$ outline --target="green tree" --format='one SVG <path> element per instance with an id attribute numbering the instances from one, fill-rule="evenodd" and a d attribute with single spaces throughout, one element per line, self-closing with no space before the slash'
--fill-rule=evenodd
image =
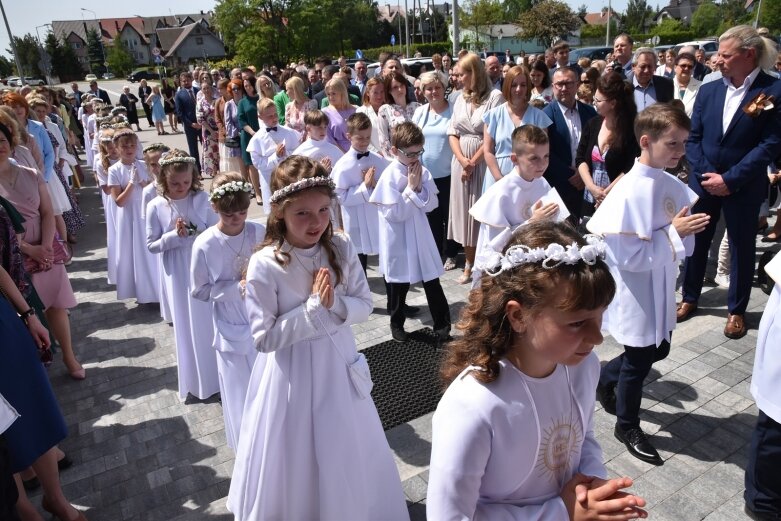
<path id="1" fill-rule="evenodd" d="M 14 75 L 15 71 L 15 64 L 9 59 L 6 56 L 0 55 L 0 76 L 5 77 L 9 76 Z"/>
<path id="2" fill-rule="evenodd" d="M 699 36 L 708 36 L 716 33 L 721 22 L 721 15 L 719 7 L 709 0 L 702 3 L 692 15 L 691 26 L 692 30 Z"/>
<path id="3" fill-rule="evenodd" d="M 545 48 L 550 47 L 554 39 L 565 36 L 580 26 L 580 21 L 566 3 L 556 0 L 544 0 L 520 15 L 518 23 L 521 27 L 517 37 L 530 40 L 537 39 Z"/>
<path id="4" fill-rule="evenodd" d="M 113 45 L 108 47 L 106 61 L 110 70 L 116 75 L 120 77 L 124 77 L 132 71 L 135 65 L 135 61 L 133 57 L 121 42 L 117 42 Z"/>
<path id="5" fill-rule="evenodd" d="M 106 69 L 103 63 L 106 59 L 105 52 L 101 38 L 98 32 L 94 28 L 90 28 L 86 33 L 87 39 L 88 57 L 90 65 L 90 69 L 93 73 L 98 74 Z"/>
<path id="6" fill-rule="evenodd" d="M 607 29 L 607 23 L 603 24 L 589 24 L 581 26 L 581 40 L 595 40 L 595 43 L 602 45 L 605 41 Z M 618 24 L 615 18 L 611 18 L 610 23 L 611 30 L 610 34 L 614 36 L 618 34 Z"/>
<path id="7" fill-rule="evenodd" d="M 763 1 L 761 7 L 759 18 L 759 26 L 768 28 L 772 34 L 777 34 L 781 33 L 781 1 L 775 0 L 777 1 Z M 756 15 L 756 11 L 754 11 L 750 14 L 755 17 Z M 754 9 L 758 8 L 758 4 L 754 4 Z"/>
<path id="8" fill-rule="evenodd" d="M 588 12 L 588 8 L 586 4 L 581 4 L 578 8 L 577 15 L 582 18 L 585 18 Z"/>
<path id="9" fill-rule="evenodd" d="M 82 78 L 83 72 L 80 64 L 74 50 L 66 43 L 59 40 L 53 33 L 48 32 L 45 42 L 45 48 L 51 59 L 52 69 L 51 73 L 59 78 L 61 82 L 66 82 Z"/>
<path id="10" fill-rule="evenodd" d="M 38 41 L 35 37 L 28 33 L 21 38 L 14 36 L 14 43 L 16 50 L 17 56 L 22 67 L 24 76 L 34 76 L 38 77 L 42 75 L 38 65 L 40 58 L 40 47 Z M 8 49 L 8 53 L 13 56 L 14 54 L 12 49 Z"/>
<path id="11" fill-rule="evenodd" d="M 504 10 L 504 20 L 517 20 L 521 14 L 531 9 L 535 3 L 534 0 L 504 0 L 503 4 Z"/>
<path id="12" fill-rule="evenodd" d="M 625 31 L 632 33 L 645 33 L 647 28 L 651 25 L 653 19 L 654 13 L 653 9 L 649 6 L 646 0 L 629 0 L 627 6 L 626 11 L 622 19 L 622 26 Z"/>
<path id="13" fill-rule="evenodd" d="M 503 21 L 504 15 L 504 9 L 501 3 L 497 0 L 473 0 L 465 5 L 465 9 L 461 14 L 461 22 L 463 26 L 473 30 L 476 38 L 475 45 L 479 49 L 481 45 L 480 38 L 480 33 L 492 25 L 499 24 Z M 483 42 L 483 44 L 489 44 L 492 42 Z"/>

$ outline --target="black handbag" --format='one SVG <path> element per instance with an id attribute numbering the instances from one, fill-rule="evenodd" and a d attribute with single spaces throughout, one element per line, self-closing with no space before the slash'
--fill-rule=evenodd
<path id="1" fill-rule="evenodd" d="M 228 148 L 236 149 L 240 148 L 240 141 L 238 136 L 236 137 L 226 137 L 224 141 L 224 145 Z"/>

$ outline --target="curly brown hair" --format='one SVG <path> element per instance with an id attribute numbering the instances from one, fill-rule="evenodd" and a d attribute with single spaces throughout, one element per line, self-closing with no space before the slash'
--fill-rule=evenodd
<path id="1" fill-rule="evenodd" d="M 168 187 L 167 181 L 169 175 L 189 170 L 192 175 L 192 183 L 190 189 L 194 193 L 202 190 L 202 185 L 195 164 L 183 162 L 179 163 L 169 164 L 161 166 L 161 174 L 157 180 L 157 192 L 167 199 Z M 188 153 L 178 149 L 173 149 L 165 155 L 165 159 L 190 157 Z"/>
<path id="2" fill-rule="evenodd" d="M 479 288 L 472 290 L 456 328 L 462 331 L 463 335 L 450 343 L 441 368 L 441 378 L 446 386 L 467 367 L 474 366 L 473 377 L 484 383 L 490 383 L 498 377 L 500 369 L 499 362 L 512 346 L 513 330 L 504 310 L 508 302 L 514 300 L 533 313 L 547 306 L 552 306 L 562 311 L 591 310 L 607 306 L 613 298 L 616 288 L 614 280 L 605 262 L 599 259 L 593 266 L 580 261 L 574 265 L 562 264 L 554 268 L 544 268 L 540 262 L 525 263 L 494 276 L 483 275 Z M 587 244 L 584 238 L 569 224 L 544 221 L 530 221 L 515 232 L 505 248 L 515 245 L 525 245 L 531 248 L 544 247 L 554 243 L 564 245 L 576 243 L 580 246 Z"/>
<path id="3" fill-rule="evenodd" d="M 272 203 L 266 226 L 265 238 L 257 249 L 273 244 L 275 258 L 280 265 L 285 266 L 290 262 L 290 254 L 282 249 L 286 234 L 286 226 L 282 217 L 285 207 L 304 191 L 317 191 L 335 199 L 335 191 L 328 186 L 315 186 L 291 194 L 280 201 Z M 328 177 L 328 173 L 319 161 L 315 161 L 304 156 L 294 155 L 286 159 L 276 167 L 272 174 L 270 186 L 272 193 L 299 180 L 315 177 Z M 333 223 L 331 221 L 319 239 L 319 243 L 326 252 L 329 264 L 335 273 L 336 279 L 335 287 L 341 283 L 342 277 L 341 263 L 347 259 L 340 259 L 339 254 L 333 244 Z"/>

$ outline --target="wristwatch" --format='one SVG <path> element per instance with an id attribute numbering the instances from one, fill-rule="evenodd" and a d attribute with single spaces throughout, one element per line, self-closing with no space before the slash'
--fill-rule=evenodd
<path id="1" fill-rule="evenodd" d="M 31 307 L 29 309 L 19 314 L 19 316 L 27 325 L 29 318 L 36 315 L 35 309 Z"/>

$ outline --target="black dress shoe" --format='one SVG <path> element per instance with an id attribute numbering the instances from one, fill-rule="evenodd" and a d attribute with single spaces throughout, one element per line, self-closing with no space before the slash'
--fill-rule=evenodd
<path id="1" fill-rule="evenodd" d="M 65 470 L 69 468 L 73 465 L 73 461 L 66 455 L 64 455 L 63 458 L 58 461 L 58 470 L 61 471 Z"/>
<path id="2" fill-rule="evenodd" d="M 391 332 L 393 340 L 402 343 L 408 341 L 408 333 L 402 328 L 391 326 Z"/>
<path id="3" fill-rule="evenodd" d="M 656 465 L 663 465 L 664 462 L 661 457 L 648 439 L 643 431 L 639 427 L 626 430 L 622 429 L 619 425 L 615 425 L 614 436 L 624 444 L 632 455 L 641 460 Z"/>
<path id="4" fill-rule="evenodd" d="M 604 386 L 598 384 L 596 391 L 596 395 L 597 399 L 605 411 L 606 412 L 612 415 L 616 415 L 616 403 L 615 388 Z"/>

